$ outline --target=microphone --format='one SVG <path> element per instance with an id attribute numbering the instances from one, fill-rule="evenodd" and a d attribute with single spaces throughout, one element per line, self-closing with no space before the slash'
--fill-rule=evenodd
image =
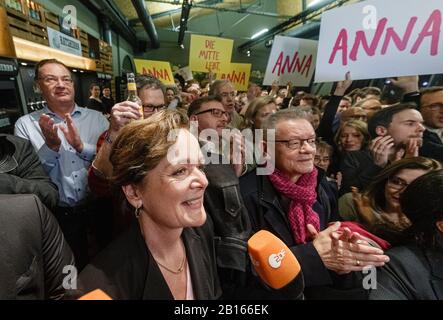
<path id="1" fill-rule="evenodd" d="M 274 289 L 280 290 L 284 289 L 288 291 L 288 295 L 293 296 L 298 296 L 303 293 L 304 287 L 304 281 L 300 265 L 296 258 L 283 241 L 271 233 L 265 230 L 261 230 L 253 235 L 248 241 L 248 251 L 253 265 L 260 278 L 269 286 Z"/>
<path id="2" fill-rule="evenodd" d="M 100 289 L 96 289 L 78 298 L 78 300 L 111 300 L 113 299 Z"/>

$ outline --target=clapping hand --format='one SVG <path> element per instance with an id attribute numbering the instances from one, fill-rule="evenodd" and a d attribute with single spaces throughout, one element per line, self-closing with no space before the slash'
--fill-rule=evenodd
<path id="1" fill-rule="evenodd" d="M 43 113 L 40 117 L 39 120 L 39 125 L 42 131 L 45 140 L 45 144 L 52 150 L 58 152 L 61 144 L 61 140 L 58 135 L 58 126 L 57 126 L 52 118 L 46 114 Z"/>
<path id="2" fill-rule="evenodd" d="M 82 152 L 83 148 L 83 142 L 82 142 L 78 131 L 72 119 L 71 115 L 68 112 L 65 116 L 66 121 L 66 127 L 63 123 L 55 124 L 54 120 L 49 116 L 45 114 L 41 114 L 39 121 L 39 125 L 42 131 L 45 141 L 46 145 L 52 150 L 58 152 L 61 144 L 61 140 L 58 135 L 58 129 L 60 129 L 64 135 L 68 143 L 78 152 Z"/>
<path id="3" fill-rule="evenodd" d="M 360 235 L 345 228 L 341 234 L 339 231 L 340 223 L 336 222 L 321 232 L 317 232 L 313 226 L 309 224 L 307 226 L 308 231 L 313 239 L 313 244 L 316 249 L 326 268 L 340 274 L 345 274 L 354 271 L 361 271 L 367 266 L 382 266 L 389 261 L 389 257 L 385 256 L 381 249 L 370 246 Z"/>
<path id="4" fill-rule="evenodd" d="M 378 167 L 384 168 L 388 163 L 389 157 L 391 154 L 394 147 L 394 140 L 391 136 L 388 135 L 384 136 L 380 136 L 371 141 L 369 148 L 374 160 L 374 162 Z"/>

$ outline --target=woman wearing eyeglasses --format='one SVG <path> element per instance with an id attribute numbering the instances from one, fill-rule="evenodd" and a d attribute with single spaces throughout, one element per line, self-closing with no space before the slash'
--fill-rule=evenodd
<path id="1" fill-rule="evenodd" d="M 443 288 L 442 284 L 443 278 L 443 206 L 443 170 L 436 170 L 428 173 L 418 178 L 407 187 L 400 198 L 401 206 L 405 214 L 411 220 L 411 227 L 408 231 L 411 235 L 410 241 L 388 251 L 391 261 L 384 267 L 377 270 L 377 289 L 370 291 L 369 300 L 443 300 Z"/>
<path id="2" fill-rule="evenodd" d="M 360 193 L 358 189 L 354 188 L 351 192 L 344 195 L 339 199 L 339 212 L 343 219 L 349 221 L 355 221 L 363 224 L 366 229 L 376 235 L 388 241 L 394 245 L 403 239 L 404 233 L 403 231 L 410 226 L 410 221 L 403 213 L 401 209 L 399 200 L 401 194 L 411 182 L 430 171 L 436 170 L 441 168 L 441 164 L 437 161 L 432 159 L 421 157 L 415 157 L 413 158 L 406 158 L 395 162 L 384 168 L 363 193 Z"/>

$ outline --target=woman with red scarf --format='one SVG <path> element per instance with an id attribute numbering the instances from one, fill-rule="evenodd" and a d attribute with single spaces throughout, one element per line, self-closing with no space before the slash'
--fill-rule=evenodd
<path id="1" fill-rule="evenodd" d="M 362 286 L 361 278 L 352 271 L 359 271 L 368 266 L 381 266 L 390 259 L 380 249 L 372 247 L 357 234 L 347 229 L 341 233 L 340 222 L 329 224 L 340 219 L 332 208 L 336 208 L 336 199 L 329 195 L 325 173 L 314 166 L 315 146 L 315 132 L 309 121 L 292 110 L 282 110 L 267 117 L 261 127 L 265 130 L 265 139 L 263 145 L 268 155 L 268 165 L 274 165 L 275 169 L 271 175 L 258 175 L 255 170 L 243 176 L 240 181 L 242 195 L 250 216 L 254 231 L 265 229 L 282 239 L 295 255 L 300 263 L 305 281 L 305 296 L 309 299 L 366 298 Z M 271 140 L 270 130 L 275 129 L 275 141 Z"/>

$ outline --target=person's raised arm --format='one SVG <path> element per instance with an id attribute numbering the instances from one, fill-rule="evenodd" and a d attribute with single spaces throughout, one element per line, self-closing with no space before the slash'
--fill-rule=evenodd
<path id="1" fill-rule="evenodd" d="M 325 107 L 325 110 L 317 130 L 318 136 L 323 138 L 327 142 L 332 145 L 334 144 L 333 139 L 334 135 L 332 127 L 337 110 L 341 100 L 352 83 L 349 71 L 346 74 L 346 80 L 338 82 L 335 90 Z"/>
<path id="2" fill-rule="evenodd" d="M 114 105 L 111 111 L 110 124 L 109 128 L 105 136 L 105 141 L 98 152 L 95 159 L 92 164 L 93 172 L 98 176 L 104 178 L 109 178 L 112 174 L 112 165 L 110 162 L 109 158 L 113 143 L 117 136 L 121 128 L 127 124 L 132 120 L 136 120 L 140 118 L 139 105 L 133 102 L 126 101 Z"/>

